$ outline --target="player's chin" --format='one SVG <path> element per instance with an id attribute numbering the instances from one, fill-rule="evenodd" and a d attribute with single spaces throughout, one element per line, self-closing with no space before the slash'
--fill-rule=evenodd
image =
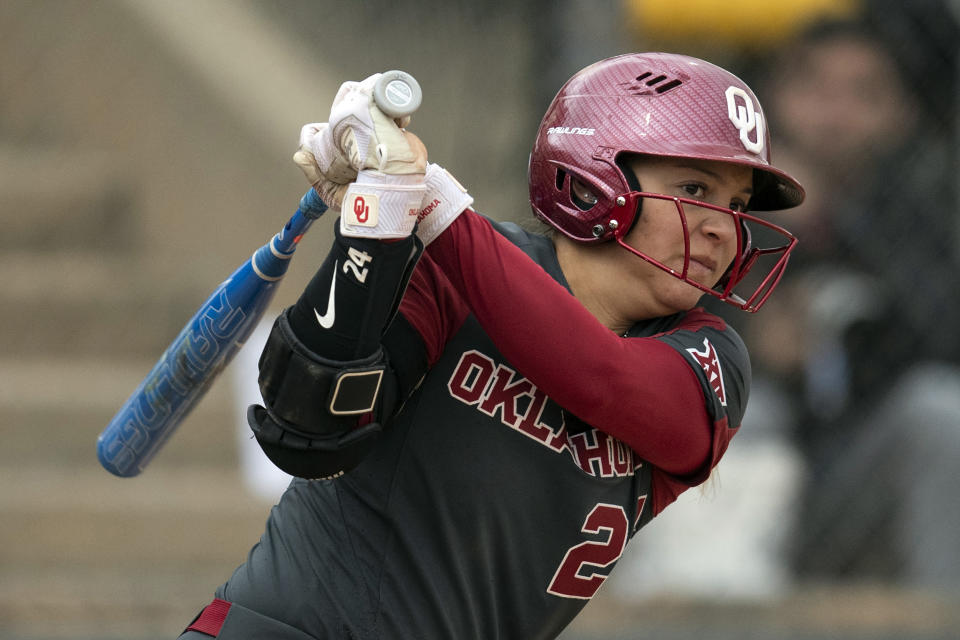
<path id="1" fill-rule="evenodd" d="M 687 311 L 697 306 L 701 299 L 705 294 L 702 290 L 673 276 L 668 276 L 672 281 L 661 288 L 657 301 L 662 309 L 662 315 L 669 315 L 675 313 Z"/>

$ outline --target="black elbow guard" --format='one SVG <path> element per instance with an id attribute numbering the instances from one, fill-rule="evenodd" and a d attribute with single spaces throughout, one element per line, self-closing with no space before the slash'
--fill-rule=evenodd
<path id="1" fill-rule="evenodd" d="M 294 335 L 285 312 L 278 317 L 260 359 L 259 383 L 265 406 L 252 405 L 248 410 L 247 420 L 259 444 L 271 461 L 282 470 L 294 476 L 312 479 L 338 476 L 352 469 L 366 456 L 377 440 L 381 429 L 380 418 L 389 414 L 394 404 L 395 393 L 387 383 L 386 359 L 382 350 L 365 359 L 348 362 L 328 360 L 310 351 Z"/>

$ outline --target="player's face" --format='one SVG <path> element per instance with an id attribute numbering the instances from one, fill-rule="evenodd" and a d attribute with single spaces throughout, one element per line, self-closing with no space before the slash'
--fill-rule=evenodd
<path id="1" fill-rule="evenodd" d="M 630 164 L 643 191 L 691 199 L 738 211 L 745 211 L 752 192 L 752 168 L 714 161 L 667 158 L 637 157 Z M 709 288 L 716 285 L 733 261 L 737 251 L 737 222 L 731 215 L 707 208 L 683 204 L 690 239 L 688 278 Z M 627 244 L 679 273 L 683 270 L 685 257 L 684 234 L 680 216 L 673 201 L 645 198 L 637 221 L 625 238 Z M 638 310 L 641 314 L 633 317 L 652 317 L 689 309 L 695 306 L 703 294 L 700 290 L 620 248 L 626 273 L 630 274 L 636 286 Z"/>

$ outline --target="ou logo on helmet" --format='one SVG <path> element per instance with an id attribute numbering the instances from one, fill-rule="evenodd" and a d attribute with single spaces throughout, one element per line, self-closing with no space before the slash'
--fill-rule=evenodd
<path id="1" fill-rule="evenodd" d="M 747 92 L 737 86 L 729 86 L 725 93 L 728 111 L 728 117 L 740 133 L 740 139 L 746 149 L 756 154 L 762 153 L 764 145 L 764 128 L 762 114 L 754 108 L 753 100 Z M 750 133 L 756 130 L 756 141 L 750 140 Z"/>

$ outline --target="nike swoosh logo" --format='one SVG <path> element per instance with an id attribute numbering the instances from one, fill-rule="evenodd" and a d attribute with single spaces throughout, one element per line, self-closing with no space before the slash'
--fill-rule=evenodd
<path id="1" fill-rule="evenodd" d="M 325 314 L 321 315 L 314 307 L 314 312 L 317 320 L 320 326 L 325 329 L 329 329 L 333 326 L 335 319 L 335 287 L 338 265 L 336 261 L 331 282 L 327 307 Z"/>

